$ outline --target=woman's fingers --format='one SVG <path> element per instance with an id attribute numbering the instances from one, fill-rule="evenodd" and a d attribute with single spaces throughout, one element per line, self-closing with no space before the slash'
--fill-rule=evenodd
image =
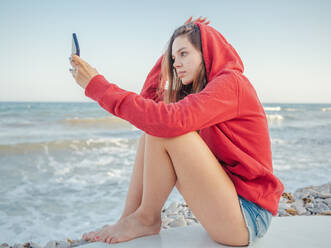
<path id="1" fill-rule="evenodd" d="M 77 55 L 73 55 L 73 60 L 76 65 L 79 65 L 83 68 L 87 70 L 89 66 L 90 68 L 91 66 L 89 64 L 78 56 Z"/>
<path id="2" fill-rule="evenodd" d="M 83 70 L 88 71 L 88 67 L 89 65 L 83 60 L 78 56 L 77 55 L 73 55 L 72 57 L 71 64 L 73 67 L 73 73 L 76 73 L 77 76 L 79 67 L 81 67 Z"/>
<path id="3" fill-rule="evenodd" d="M 79 67 L 79 65 L 75 66 L 77 67 L 71 68 L 69 70 L 72 74 L 72 76 L 76 79 L 78 73 Z"/>
<path id="4" fill-rule="evenodd" d="M 184 24 L 184 25 L 190 23 L 192 21 L 193 17 L 191 16 Z"/>
<path id="5" fill-rule="evenodd" d="M 201 22 L 201 18 L 203 17 L 200 17 L 195 20 L 193 21 L 196 22 Z"/>
<path id="6" fill-rule="evenodd" d="M 99 74 L 97 70 L 91 66 L 77 55 L 72 55 L 72 57 L 70 57 L 70 64 L 71 64 L 73 68 L 69 69 L 69 70 L 76 81 L 81 87 L 85 89 L 90 80 L 95 76 Z"/>
<path id="7" fill-rule="evenodd" d="M 73 68 L 77 67 L 78 64 L 76 59 L 75 59 L 72 57 L 74 56 L 70 57 L 70 63 Z"/>
<path id="8" fill-rule="evenodd" d="M 72 61 L 70 63 L 72 67 L 74 67 L 78 65 Z"/>
<path id="9" fill-rule="evenodd" d="M 199 19 L 201 20 L 198 21 L 203 22 L 207 19 L 205 18 L 200 17 Z M 202 18 L 203 19 L 201 19 L 201 18 Z"/>
<path id="10" fill-rule="evenodd" d="M 191 22 L 195 23 L 196 22 L 207 25 L 210 24 L 210 21 L 207 21 L 207 17 L 204 18 L 200 17 L 194 20 L 191 19 L 193 19 L 192 16 L 184 23 L 187 24 Z"/>
<path id="11" fill-rule="evenodd" d="M 72 54 L 72 62 L 75 64 L 80 64 L 82 60 L 80 57 L 74 54 L 73 56 Z"/>

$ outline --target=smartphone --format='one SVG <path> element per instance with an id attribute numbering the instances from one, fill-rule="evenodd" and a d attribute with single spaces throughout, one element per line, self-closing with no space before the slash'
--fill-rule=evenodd
<path id="1" fill-rule="evenodd" d="M 71 55 L 77 54 L 75 55 L 80 56 L 80 50 L 78 41 L 76 33 L 73 33 L 72 36 L 72 51 Z"/>

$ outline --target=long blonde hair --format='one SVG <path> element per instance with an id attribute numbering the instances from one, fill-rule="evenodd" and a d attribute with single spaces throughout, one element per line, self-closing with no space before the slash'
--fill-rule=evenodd
<path id="1" fill-rule="evenodd" d="M 206 75 L 206 71 L 202 53 L 201 38 L 199 26 L 191 22 L 181 26 L 175 30 L 169 41 L 167 49 L 163 58 L 162 64 L 161 75 L 161 82 L 168 81 L 168 89 L 169 90 L 165 91 L 164 98 L 165 103 L 169 103 L 176 102 L 182 99 L 189 94 L 196 93 L 202 90 L 205 86 L 207 82 Z M 179 36 L 185 36 L 197 50 L 201 51 L 202 63 L 200 67 L 196 77 L 191 84 L 187 85 L 182 84 L 181 79 L 177 76 L 175 68 L 173 66 L 174 62 L 172 58 L 172 47 L 174 40 Z"/>

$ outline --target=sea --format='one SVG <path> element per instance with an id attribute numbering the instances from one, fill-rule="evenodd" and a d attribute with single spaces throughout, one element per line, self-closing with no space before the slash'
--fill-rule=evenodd
<path id="1" fill-rule="evenodd" d="M 5 242 L 11 245 L 16 243 L 35 242 L 42 246 L 51 240 L 80 239 L 82 234 L 112 223 L 116 222 L 123 210 L 141 131 L 126 121 L 118 118 L 105 111 L 96 103 L 63 103 L 27 102 L 0 102 L 0 244 Z M 298 188 L 313 185 L 320 185 L 331 181 L 331 104 L 301 104 L 263 103 L 268 120 L 272 147 L 274 173 L 283 183 L 286 191 L 294 192 Z M 173 201 L 185 201 L 175 188 L 165 203 L 165 208 Z"/>

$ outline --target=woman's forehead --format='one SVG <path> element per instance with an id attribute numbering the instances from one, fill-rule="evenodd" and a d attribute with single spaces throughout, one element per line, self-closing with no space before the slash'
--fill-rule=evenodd
<path id="1" fill-rule="evenodd" d="M 174 40 L 174 41 L 172 45 L 172 51 L 173 53 L 177 53 L 180 50 L 185 47 L 186 48 L 191 48 L 192 46 L 192 45 L 188 39 L 186 39 L 188 38 L 184 36 L 180 36 L 178 37 Z"/>

